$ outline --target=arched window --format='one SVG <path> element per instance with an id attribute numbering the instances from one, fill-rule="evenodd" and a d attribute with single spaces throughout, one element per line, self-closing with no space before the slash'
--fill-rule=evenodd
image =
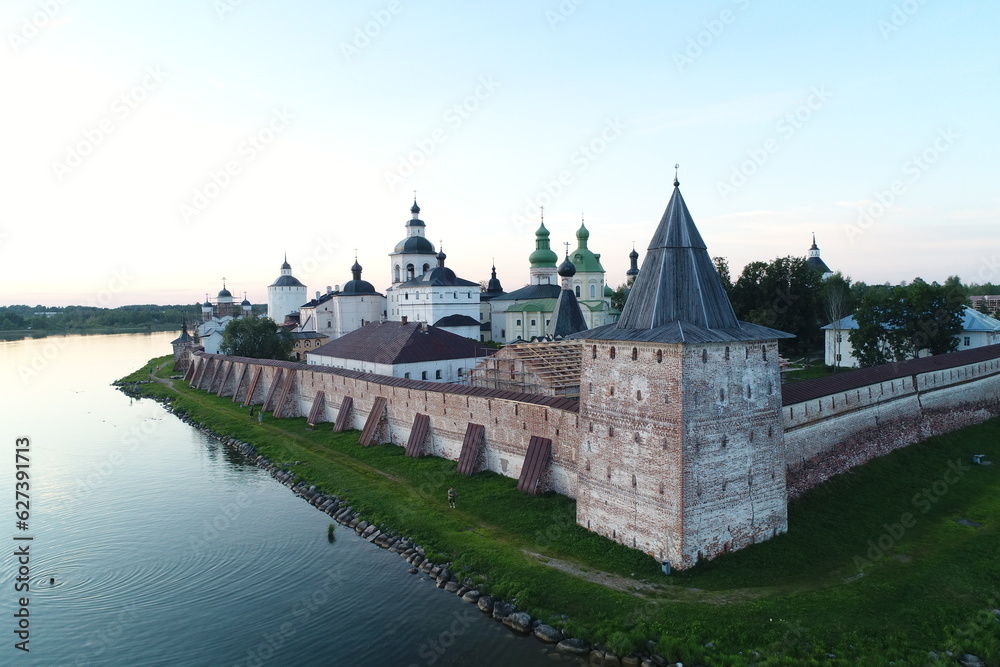
<path id="1" fill-rule="evenodd" d="M 581 297 L 581 289 L 580 285 L 576 285 L 575 288 L 575 295 L 577 298 Z"/>
<path id="2" fill-rule="evenodd" d="M 423 273 L 427 273 L 429 271 L 430 267 L 430 265 L 426 263 L 423 266 Z"/>
<path id="3" fill-rule="evenodd" d="M 442 379 L 442 375 L 440 370 L 436 370 L 435 373 L 435 378 L 438 379 Z"/>
<path id="4" fill-rule="evenodd" d="M 408 280 L 412 279 L 416 276 L 414 274 L 415 270 L 413 265 L 412 264 L 408 264 L 406 269 L 407 277 Z"/>
<path id="5" fill-rule="evenodd" d="M 662 363 L 662 350 L 657 350 L 656 355 L 656 359 L 657 363 Z"/>
<path id="6" fill-rule="evenodd" d="M 393 281 L 396 282 L 400 282 L 400 265 L 396 264 L 394 267 L 393 274 Z"/>
<path id="7" fill-rule="evenodd" d="M 596 298 L 596 285 L 591 283 L 590 288 L 590 298 L 592 299 Z"/>
<path id="8" fill-rule="evenodd" d="M 637 360 L 638 355 L 637 348 L 633 346 L 632 351 L 632 359 L 633 361 Z"/>
<path id="9" fill-rule="evenodd" d="M 615 359 L 616 355 L 616 349 L 613 345 L 610 349 L 610 357 L 611 359 Z"/>

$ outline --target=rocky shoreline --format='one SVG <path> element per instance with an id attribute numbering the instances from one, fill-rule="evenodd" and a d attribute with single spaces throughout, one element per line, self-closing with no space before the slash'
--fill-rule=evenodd
<path id="1" fill-rule="evenodd" d="M 619 656 L 600 644 L 592 644 L 580 638 L 568 637 L 560 630 L 533 618 L 526 611 L 518 611 L 514 603 L 483 594 L 469 577 L 463 578 L 450 570 L 452 563 L 435 563 L 428 559 L 424 548 L 389 527 L 373 525 L 344 500 L 335 495 L 326 494 L 304 481 L 295 482 L 295 475 L 282 464 L 272 462 L 258 452 L 252 444 L 219 434 L 173 408 L 169 401 L 146 396 L 137 385 L 150 384 L 155 381 L 117 382 L 113 385 L 131 397 L 156 399 L 166 410 L 185 423 L 240 453 L 247 459 L 322 512 L 376 546 L 400 555 L 409 565 L 408 573 L 423 574 L 439 588 L 456 595 L 465 602 L 476 605 L 481 612 L 506 626 L 514 633 L 523 636 L 531 635 L 545 644 L 554 645 L 560 651 L 577 656 L 593 667 L 684 667 L 684 663 L 671 662 L 654 652 L 655 644 L 650 641 L 644 654 Z M 947 661 L 955 661 L 963 667 L 988 667 L 978 656 L 943 651 Z M 1000 610 L 992 609 L 996 621 L 1000 624 Z M 937 661 L 939 654 L 932 651 L 927 657 Z M 706 667 L 696 663 L 691 667 Z M 715 648 L 708 643 L 705 648 Z"/>
<path id="2" fill-rule="evenodd" d="M 409 564 L 408 572 L 412 574 L 424 574 L 439 588 L 456 595 L 465 602 L 475 605 L 485 615 L 503 624 L 515 634 L 534 637 L 545 644 L 554 645 L 560 651 L 588 660 L 588 665 L 626 667 L 682 667 L 683 663 L 671 663 L 657 654 L 619 656 L 597 644 L 592 644 L 580 638 L 568 637 L 560 630 L 531 617 L 529 613 L 517 610 L 514 603 L 482 594 L 468 577 L 462 579 L 450 569 L 451 563 L 435 563 L 428 559 L 424 548 L 396 531 L 369 523 L 361 514 L 341 498 L 318 491 L 315 486 L 303 481 L 296 482 L 294 473 L 260 454 L 252 444 L 219 434 L 182 413 L 174 410 L 168 401 L 159 401 L 166 410 L 185 423 L 240 453 L 257 467 L 266 471 L 280 483 L 343 526 L 350 528 L 362 538 L 376 546 L 397 554 Z M 134 382 L 114 382 L 115 386 L 128 395 L 141 398 L 147 398 L 136 385 L 149 384 L 150 380 Z"/>

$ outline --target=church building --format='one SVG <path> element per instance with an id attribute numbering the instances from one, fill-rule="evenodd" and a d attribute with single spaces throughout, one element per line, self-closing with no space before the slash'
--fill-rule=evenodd
<path id="1" fill-rule="evenodd" d="M 299 307 L 307 301 L 307 287 L 292 275 L 292 270 L 286 255 L 280 270 L 280 275 L 268 288 L 267 304 L 268 308 L 267 312 L 269 317 L 279 325 L 283 324 L 288 316 L 299 311 Z"/>
<path id="2" fill-rule="evenodd" d="M 376 291 L 371 283 L 361 278 L 362 268 L 355 257 L 355 261 L 351 268 L 352 279 L 336 289 L 328 287 L 326 293 L 322 294 L 317 291 L 316 298 L 301 305 L 299 309 L 299 332 L 316 332 L 324 335 L 330 340 L 335 340 L 372 322 L 380 321 L 385 313 L 385 297 Z"/>
<path id="3" fill-rule="evenodd" d="M 425 236 L 425 224 L 419 217 L 420 209 L 415 200 L 411 210 L 412 217 L 406 224 L 407 236 L 397 244 L 390 256 L 392 284 L 387 290 L 387 318 L 392 321 L 423 322 L 466 338 L 480 341 L 480 287 L 478 283 L 460 278 L 445 264 L 446 256 L 442 249 L 435 254 L 433 245 Z"/>

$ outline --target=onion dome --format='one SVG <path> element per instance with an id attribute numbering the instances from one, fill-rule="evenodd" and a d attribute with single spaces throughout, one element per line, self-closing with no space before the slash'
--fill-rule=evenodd
<path id="1" fill-rule="evenodd" d="M 529 256 L 529 260 L 532 268 L 554 268 L 558 259 L 557 254 L 550 249 L 549 238 L 550 234 L 543 222 L 536 232 L 536 249 Z"/>
<path id="2" fill-rule="evenodd" d="M 576 273 L 576 267 L 569 259 L 568 255 L 558 267 L 558 274 L 560 277 L 569 278 L 573 277 Z"/>
<path id="3" fill-rule="evenodd" d="M 356 259 L 351 268 L 353 279 L 344 284 L 340 292 L 341 295 L 352 295 L 373 294 L 377 293 L 374 287 L 370 282 L 361 279 L 362 268 Z"/>

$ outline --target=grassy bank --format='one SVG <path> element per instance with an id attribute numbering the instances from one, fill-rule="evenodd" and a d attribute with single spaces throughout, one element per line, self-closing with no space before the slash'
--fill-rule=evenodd
<path id="1" fill-rule="evenodd" d="M 1000 666 L 1000 625 L 989 610 L 1000 607 L 1000 422 L 996 420 L 908 447 L 834 479 L 790 504 L 788 534 L 666 577 L 649 557 L 587 532 L 575 524 L 575 501 L 554 494 L 533 498 L 515 491 L 516 480 L 485 472 L 470 478 L 459 475 L 452 460 L 404 457 L 402 448 L 390 445 L 361 448 L 356 433 L 334 434 L 327 423 L 308 430 L 304 418 L 275 420 L 266 414 L 261 425 L 228 398 L 219 398 L 177 382 L 139 386 L 144 393 L 171 401 L 174 407 L 217 432 L 253 443 L 264 456 L 289 468 L 324 491 L 345 498 L 369 520 L 400 530 L 428 548 L 433 561 L 447 561 L 478 578 L 484 591 L 515 601 L 523 609 L 578 636 L 611 643 L 618 651 L 656 641 L 657 652 L 671 660 L 712 665 L 748 665 L 757 651 L 757 665 L 955 664 L 943 651 L 970 652 Z M 453 484 L 458 492 L 458 509 L 448 509 L 445 490 Z M 999 465 L 969 465 L 972 453 L 985 454 Z M 167 365 L 157 374 L 165 380 L 172 372 Z M 149 377 L 139 370 L 130 379 Z"/>

